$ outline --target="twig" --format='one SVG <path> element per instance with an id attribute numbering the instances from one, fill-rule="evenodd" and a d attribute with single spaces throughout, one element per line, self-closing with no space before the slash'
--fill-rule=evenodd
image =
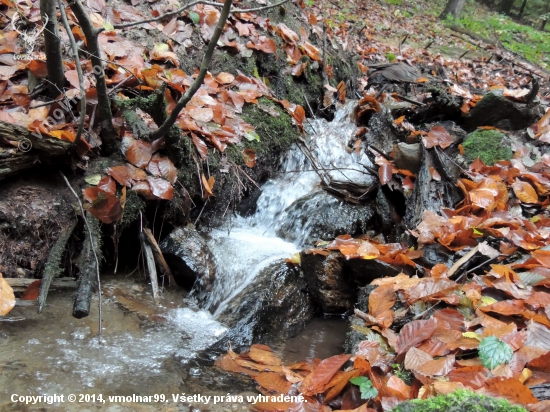
<path id="1" fill-rule="evenodd" d="M 97 280 L 98 286 L 98 309 L 99 315 L 98 326 L 99 324 L 98 336 L 101 336 L 102 326 L 102 310 L 101 301 L 102 303 L 101 294 L 101 286 L 100 279 L 99 262 L 96 251 L 96 247 L 94 241 L 93 233 L 87 220 L 85 214 L 82 204 L 79 197 L 70 184 L 68 180 L 65 175 L 61 172 L 59 172 L 68 187 L 74 196 L 77 200 L 81 213 L 89 234 L 91 247 L 94 257 L 96 265 Z"/>
<path id="2" fill-rule="evenodd" d="M 78 52 L 78 48 L 73 34 L 70 27 L 62 0 L 58 0 L 58 4 L 62 22 L 69 38 L 74 57 L 76 70 L 78 77 L 80 89 L 80 105 L 81 109 L 80 118 L 75 138 L 72 143 L 72 147 L 76 147 L 80 140 L 84 129 L 84 125 L 86 114 L 86 90 L 84 84 L 84 78 Z"/>
<path id="3" fill-rule="evenodd" d="M 402 95 L 396 94 L 395 95 L 395 96 L 402 100 L 418 106 L 422 107 L 426 105 L 425 103 L 422 103 L 415 100 Z"/>
<path id="4" fill-rule="evenodd" d="M 394 160 L 393 157 L 390 156 L 383 152 L 383 151 L 372 145 L 367 146 L 379 154 L 387 160 L 392 161 Z"/>
<path id="5" fill-rule="evenodd" d="M 470 50 L 466 50 L 464 53 L 459 56 L 458 60 L 462 59 L 464 56 L 470 52 Z"/>
<path id="6" fill-rule="evenodd" d="M 202 61 L 200 71 L 192 85 L 178 101 L 172 110 L 171 114 L 158 129 L 150 133 L 148 137 L 153 140 L 155 140 L 163 136 L 169 131 L 176 121 L 181 111 L 187 104 L 202 84 L 211 61 L 213 53 L 223 29 L 231 8 L 232 0 L 225 0 L 219 19 Z"/>
<path id="7" fill-rule="evenodd" d="M 201 0 L 197 0 L 187 4 L 176 10 L 175 11 L 169 12 L 155 18 L 147 19 L 128 23 L 113 25 L 114 29 L 122 29 L 148 23 L 159 21 L 166 18 L 179 14 L 187 9 L 192 7 L 198 4 L 203 4 L 218 7 L 224 6 L 222 3 L 210 2 Z M 233 9 L 228 12 L 230 13 L 238 13 L 255 12 L 265 10 L 279 6 L 289 1 L 290 0 L 283 0 L 279 2 L 271 5 L 248 9 Z M 100 32 L 106 29 L 100 28 L 99 31 Z"/>
<path id="8" fill-rule="evenodd" d="M 386 88 L 387 88 L 388 84 L 386 82 L 386 85 L 385 83 L 375 97 L 376 100 L 378 100 L 382 95 Z"/>
<path id="9" fill-rule="evenodd" d="M 315 120 L 316 118 L 315 114 L 314 112 L 309 103 L 309 102 L 306 97 L 304 93 L 303 95 L 304 99 L 305 100 L 308 107 L 311 113 L 314 118 Z M 315 130 L 313 127 L 313 126 L 311 127 Z"/>
<path id="10" fill-rule="evenodd" d="M 459 277 L 456 280 L 457 283 L 461 280 L 463 276 L 467 275 L 488 264 L 491 263 L 496 260 L 501 256 L 499 255 L 497 256 L 495 256 L 485 261 L 479 265 L 473 268 L 466 271 Z"/>
<path id="11" fill-rule="evenodd" d="M 64 100 L 64 98 L 60 98 L 49 102 L 46 102 L 32 106 L 29 106 L 29 110 L 32 109 L 38 108 L 60 102 Z"/>

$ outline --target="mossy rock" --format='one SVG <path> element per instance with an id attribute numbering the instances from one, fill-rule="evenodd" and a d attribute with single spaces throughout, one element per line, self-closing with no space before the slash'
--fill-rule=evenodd
<path id="1" fill-rule="evenodd" d="M 461 389 L 447 395 L 441 395 L 423 400 L 414 400 L 403 402 L 390 411 L 392 412 L 527 412 L 523 407 L 511 405 L 507 400 L 494 398 Z"/>
<path id="2" fill-rule="evenodd" d="M 513 153 L 510 147 L 507 143 L 504 134 L 496 130 L 484 130 L 478 129 L 467 136 L 463 144 L 465 158 L 468 163 L 472 163 L 476 158 L 480 158 L 486 165 L 493 165 L 497 162 L 504 160 L 508 160 L 512 158 Z"/>

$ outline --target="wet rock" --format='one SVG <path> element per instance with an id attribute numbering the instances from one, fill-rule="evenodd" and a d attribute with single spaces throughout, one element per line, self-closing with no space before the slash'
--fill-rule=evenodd
<path id="1" fill-rule="evenodd" d="M 343 234 L 358 234 L 365 233 L 369 222 L 375 213 L 371 205 L 358 205 L 342 202 L 324 191 L 320 190 L 306 196 L 298 200 L 285 210 L 285 221 L 277 231 L 277 235 L 285 239 L 302 244 L 311 244 L 320 239 L 331 239 Z"/>
<path id="2" fill-rule="evenodd" d="M 208 247 L 205 241 L 198 231 L 192 227 L 184 227 L 176 229 L 160 243 L 160 247 L 166 260 L 172 271 L 177 282 L 182 286 L 189 289 L 193 288 L 193 294 L 197 295 L 199 302 L 204 294 L 212 290 L 215 274 L 214 260 Z"/>
<path id="3" fill-rule="evenodd" d="M 239 295 L 232 299 L 228 308 L 217 319 L 231 327 L 228 333 L 208 351 L 225 352 L 230 341 L 233 348 L 245 348 L 254 343 L 266 343 L 273 344 L 296 335 L 304 328 L 306 321 L 310 319 L 313 314 L 314 307 L 311 299 L 307 292 L 307 287 L 303 274 L 298 268 L 287 265 L 284 260 L 278 260 L 265 267 L 256 277 L 254 281 L 243 290 Z"/>
<path id="4" fill-rule="evenodd" d="M 447 267 L 451 267 L 454 263 L 454 258 L 455 254 L 450 250 L 445 247 L 439 243 L 434 243 L 425 245 L 422 249 L 423 253 L 423 256 L 417 260 L 417 263 L 423 266 L 430 268 L 434 266 L 439 263 L 446 265 Z"/>
<path id="5" fill-rule="evenodd" d="M 324 313 L 341 313 L 351 309 L 355 298 L 355 292 L 353 284 L 344 272 L 344 260 L 339 252 L 332 252 L 327 256 L 316 254 L 308 253 L 301 251 L 301 266 L 304 273 L 310 294 L 317 305 L 319 305 Z"/>
<path id="6" fill-rule="evenodd" d="M 393 147 L 393 156 L 395 164 L 399 169 L 405 169 L 410 171 L 414 173 L 418 172 L 421 166 L 422 154 L 422 148 L 420 143 L 410 144 L 403 143 L 399 143 Z"/>
<path id="7" fill-rule="evenodd" d="M 377 278 L 395 276 L 402 272 L 413 274 L 415 268 L 409 267 L 394 266 L 377 260 L 351 259 L 347 260 L 338 252 L 332 252 L 327 256 L 319 254 L 308 253 L 305 249 L 301 254 L 301 265 L 311 295 L 316 304 L 326 313 L 343 313 L 353 308 L 353 304 L 356 300 L 358 286 L 365 286 Z"/>
<path id="8" fill-rule="evenodd" d="M 486 94 L 467 115 L 464 121 L 464 128 L 468 131 L 472 131 L 481 126 L 493 126 L 500 129 L 507 130 L 518 130 L 526 128 L 535 122 L 538 118 L 538 111 L 525 104 L 515 102 L 503 96 L 503 91 L 497 89 Z"/>
<path id="9" fill-rule="evenodd" d="M 399 142 L 398 133 L 393 122 L 394 120 L 390 110 L 381 104 L 381 110 L 378 112 L 373 114 L 369 121 L 368 126 L 369 130 L 366 135 L 366 140 L 367 144 L 372 145 L 383 151 L 384 153 L 389 154 L 393 148 L 394 143 Z"/>

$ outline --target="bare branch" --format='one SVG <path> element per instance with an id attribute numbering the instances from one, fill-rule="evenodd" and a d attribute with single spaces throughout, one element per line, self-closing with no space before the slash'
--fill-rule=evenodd
<path id="1" fill-rule="evenodd" d="M 64 5 L 61 0 L 58 0 L 58 3 L 60 11 L 61 19 L 69 38 L 74 56 L 76 69 L 78 75 L 80 90 L 80 119 L 76 136 L 72 144 L 74 148 L 80 141 L 84 128 L 84 124 L 86 115 L 86 92 L 84 84 L 84 78 L 78 52 L 78 48 L 67 18 Z"/>
<path id="2" fill-rule="evenodd" d="M 232 0 L 225 0 L 223 8 L 221 12 L 220 17 L 206 51 L 202 61 L 200 71 L 192 85 L 178 101 L 169 116 L 161 126 L 156 130 L 149 134 L 149 138 L 153 139 L 157 139 L 165 135 L 175 123 L 180 112 L 187 104 L 202 84 L 208 69 L 214 51 L 230 11 Z"/>

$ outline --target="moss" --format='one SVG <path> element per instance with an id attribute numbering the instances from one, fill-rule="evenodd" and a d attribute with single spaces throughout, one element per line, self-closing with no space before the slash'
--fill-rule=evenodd
<path id="1" fill-rule="evenodd" d="M 272 154 L 281 153 L 289 149 L 292 143 L 296 141 L 298 135 L 297 128 L 293 125 L 291 117 L 278 106 L 270 100 L 266 98 L 260 98 L 259 104 L 272 107 L 280 114 L 277 118 L 259 109 L 257 105 L 246 105 L 243 109 L 242 119 L 255 127 L 257 133 L 260 137 L 260 141 L 243 141 L 246 147 L 256 150 L 256 154 Z M 239 153 L 240 163 L 242 163 L 242 156 L 239 149 L 234 147 L 230 149 L 228 146 L 230 156 L 237 156 L 231 151 L 236 149 Z"/>
<path id="2" fill-rule="evenodd" d="M 139 138 L 146 138 L 148 133 L 151 131 L 144 121 L 135 110 L 137 107 L 150 115 L 156 123 L 158 125 L 162 124 L 166 118 L 166 102 L 164 96 L 164 92 L 166 88 L 166 84 L 164 84 L 157 90 L 148 96 L 144 97 L 139 96 L 128 100 L 117 100 L 115 105 L 120 109 L 127 124 L 130 125 L 135 136 Z"/>
<path id="3" fill-rule="evenodd" d="M 132 190 L 128 190 L 127 193 L 123 216 L 121 224 L 121 228 L 124 229 L 126 228 L 138 218 L 140 212 L 144 212 L 146 206 L 145 202 L 136 192 Z"/>
<path id="4" fill-rule="evenodd" d="M 464 157 L 469 163 L 473 162 L 476 158 L 480 158 L 486 165 L 492 165 L 498 161 L 511 159 L 513 154 L 511 149 L 504 141 L 505 135 L 496 130 L 476 130 L 468 135 L 463 144 L 464 150 Z"/>
<path id="5" fill-rule="evenodd" d="M 527 412 L 523 407 L 511 405 L 507 400 L 494 398 L 483 395 L 476 394 L 470 391 L 461 389 L 447 395 L 441 395 L 424 400 L 413 400 L 402 403 L 390 411 L 393 412 L 487 412 Z"/>
<path id="6" fill-rule="evenodd" d="M 244 57 L 237 53 L 237 55 L 226 50 L 215 50 L 210 67 L 211 67 L 210 71 L 214 74 L 222 72 L 227 72 L 237 76 L 237 70 L 248 76 L 253 76 L 255 70 L 257 70 L 256 58 L 254 54 L 250 57 Z"/>

